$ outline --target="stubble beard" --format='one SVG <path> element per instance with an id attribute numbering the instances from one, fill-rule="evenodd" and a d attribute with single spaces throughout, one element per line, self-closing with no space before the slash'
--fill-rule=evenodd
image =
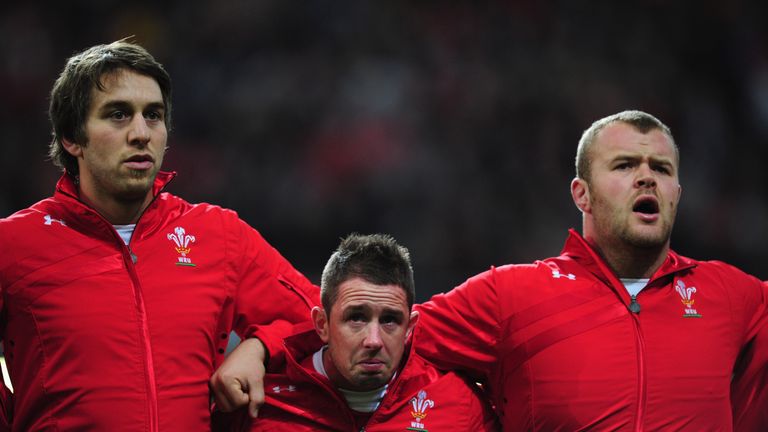
<path id="1" fill-rule="evenodd" d="M 384 374 L 380 373 L 373 374 L 369 374 L 362 372 L 364 373 L 359 373 L 354 377 L 355 381 L 354 384 L 360 389 L 365 389 L 361 391 L 368 391 L 376 389 L 381 387 L 387 383 Z"/>
<path id="2" fill-rule="evenodd" d="M 643 233 L 633 229 L 629 224 L 625 224 L 622 230 L 619 231 L 619 239 L 624 243 L 639 249 L 657 249 L 666 245 L 669 241 L 671 233 L 671 228 L 667 223 L 663 223 L 660 228 L 660 230 L 654 233 Z"/>
<path id="3" fill-rule="evenodd" d="M 672 222 L 666 219 L 660 214 L 657 229 L 648 232 L 641 227 L 636 226 L 631 220 L 634 216 L 632 212 L 627 213 L 618 208 L 611 208 L 609 212 L 602 213 L 606 216 L 596 219 L 596 226 L 608 227 L 608 232 L 604 233 L 609 238 L 613 238 L 617 243 L 637 249 L 648 250 L 660 249 L 666 246 L 670 240 L 672 228 Z M 602 200 L 598 199 L 592 205 L 596 208 L 603 207 L 604 209 L 608 206 Z"/>
<path id="4" fill-rule="evenodd" d="M 659 219 L 656 226 L 638 226 L 632 223 L 633 214 L 631 212 L 623 221 L 619 218 L 614 219 L 617 236 L 623 243 L 635 248 L 647 250 L 660 249 L 668 245 L 670 241 L 674 217 L 673 213 L 669 219 L 664 217 L 663 213 L 659 213 Z M 649 227 L 650 230 L 644 229 Z"/>
<path id="5" fill-rule="evenodd" d="M 151 191 L 157 173 L 157 169 L 150 172 L 139 170 L 130 170 L 125 174 L 111 175 L 105 172 L 101 173 L 94 173 L 94 177 L 102 186 L 116 201 L 126 203 L 131 203 L 144 200 Z"/>

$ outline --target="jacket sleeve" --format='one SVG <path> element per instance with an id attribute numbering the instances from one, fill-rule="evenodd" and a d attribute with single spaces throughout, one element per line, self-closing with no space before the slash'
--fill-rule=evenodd
<path id="1" fill-rule="evenodd" d="M 13 408 L 13 395 L 10 389 L 5 385 L 4 380 L 0 376 L 0 432 L 11 431 Z M 4 298 L 2 282 L 0 280 L 0 333 L 4 334 L 6 325 L 6 315 L 4 303 Z"/>
<path id="2" fill-rule="evenodd" d="M 438 294 L 426 303 L 415 306 L 419 313 L 419 324 L 416 331 L 418 343 L 416 347 L 417 352 L 441 369 L 463 371 L 478 380 L 487 380 L 493 366 L 498 359 L 498 346 L 500 326 L 498 294 L 496 282 L 497 270 L 493 268 L 488 271 L 471 278 L 446 294 Z"/>
<path id="3" fill-rule="evenodd" d="M 745 313 L 747 322 L 746 335 L 739 358 L 735 366 L 731 387 L 734 424 L 734 431 L 763 431 L 768 430 L 768 284 L 750 280 L 748 296 L 746 300 Z"/>
<path id="4" fill-rule="evenodd" d="M 234 329 L 241 338 L 257 337 L 263 342 L 268 352 L 273 353 L 282 349 L 282 339 L 290 334 L 295 324 L 309 320 L 311 308 L 319 304 L 319 288 L 313 284 L 263 239 L 257 231 L 238 219 L 236 260 L 239 264 L 235 306 Z"/>
<path id="5" fill-rule="evenodd" d="M 501 431 L 501 427 L 497 416 L 493 409 L 491 401 L 488 396 L 478 384 L 466 380 L 465 382 L 471 393 L 467 398 L 467 404 L 466 409 L 471 418 L 469 424 L 468 430 L 476 431 L 493 432 Z"/>
<path id="6" fill-rule="evenodd" d="M 9 388 L 3 383 L 0 386 L 0 432 L 11 431 L 13 407 L 13 395 Z"/>

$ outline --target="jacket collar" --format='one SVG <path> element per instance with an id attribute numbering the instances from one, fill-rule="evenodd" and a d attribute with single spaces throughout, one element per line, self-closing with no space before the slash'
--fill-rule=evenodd
<path id="1" fill-rule="evenodd" d="M 389 384 L 389 388 L 378 410 L 387 411 L 394 403 L 401 402 L 402 395 L 413 393 L 430 382 L 430 374 L 425 371 L 425 361 L 414 351 L 413 336 L 415 328 L 406 344 L 400 366 Z M 312 355 L 324 345 L 322 341 L 310 324 L 296 326 L 297 333 L 284 339 L 284 344 L 286 349 L 287 363 L 287 375 L 293 379 L 300 380 L 300 375 L 293 368 L 302 363 L 307 357 Z M 273 366 L 270 360 L 270 367 Z"/>
<path id="2" fill-rule="evenodd" d="M 56 191 L 79 199 L 79 189 L 77 184 L 80 178 L 65 172 L 58 181 L 56 187 Z M 177 173 L 174 171 L 159 171 L 157 174 L 153 184 L 152 193 L 155 198 L 165 187 L 172 180 L 176 177 Z"/>
<path id="3" fill-rule="evenodd" d="M 573 229 L 569 229 L 569 235 L 561 254 L 572 259 L 602 280 L 613 285 L 614 281 L 618 282 L 618 278 L 603 259 L 581 235 Z M 650 283 L 658 279 L 695 267 L 697 263 L 695 260 L 682 256 L 671 250 L 669 250 L 667 257 L 659 268 L 650 279 Z"/>
<path id="4" fill-rule="evenodd" d="M 112 241 L 116 238 L 116 234 L 111 224 L 94 209 L 80 200 L 76 177 L 64 173 L 57 183 L 53 200 L 62 204 L 59 208 L 60 216 L 68 215 L 68 226 L 93 236 Z M 156 226 L 159 219 L 158 213 L 150 210 L 158 205 L 158 196 L 166 185 L 176 176 L 175 172 L 161 172 L 157 174 L 152 187 L 153 199 L 140 218 L 142 229 L 134 231 L 133 238 L 138 239 L 145 232 L 150 232 L 150 227 Z"/>
<path id="5" fill-rule="evenodd" d="M 312 355 L 318 350 L 323 347 L 324 344 L 312 326 L 311 321 L 294 326 L 295 333 L 284 339 L 284 344 L 286 351 L 286 355 L 296 363 L 301 363 L 307 357 Z"/>

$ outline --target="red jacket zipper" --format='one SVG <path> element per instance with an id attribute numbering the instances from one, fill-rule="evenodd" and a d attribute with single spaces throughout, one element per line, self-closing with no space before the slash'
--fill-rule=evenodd
<path id="1" fill-rule="evenodd" d="M 634 430 L 637 432 L 643 432 L 643 421 L 646 393 L 645 349 L 643 336 L 640 326 L 639 319 L 640 307 L 636 300 L 636 295 L 631 296 L 630 310 L 632 317 L 637 349 L 638 384 L 637 395 L 637 404 Z"/>
<path id="2" fill-rule="evenodd" d="M 123 251 L 123 258 L 127 268 L 133 285 L 134 297 L 138 311 L 140 320 L 145 356 L 145 362 L 147 370 L 147 386 L 149 401 L 148 405 L 150 426 L 149 431 L 154 432 L 159 432 L 158 403 L 154 366 L 152 354 L 152 350 L 145 306 L 141 288 L 138 278 L 135 271 L 134 255 L 128 246 L 124 246 Z"/>

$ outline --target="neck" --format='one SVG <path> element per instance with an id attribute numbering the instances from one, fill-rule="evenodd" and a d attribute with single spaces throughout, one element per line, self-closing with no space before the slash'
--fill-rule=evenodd
<path id="1" fill-rule="evenodd" d="M 322 362 L 327 378 L 338 388 L 345 387 L 345 382 L 341 375 L 336 368 L 330 356 L 329 350 L 326 348 L 322 350 Z"/>
<path id="2" fill-rule="evenodd" d="M 669 252 L 669 241 L 659 247 L 642 248 L 629 245 L 601 245 L 594 241 L 594 239 L 586 238 L 591 245 L 605 261 L 614 273 L 620 278 L 651 278 L 664 262 Z"/>
<path id="3" fill-rule="evenodd" d="M 140 199 L 134 199 L 120 200 L 110 196 L 105 197 L 90 193 L 81 188 L 79 194 L 82 201 L 94 209 L 109 222 L 114 225 L 120 225 L 135 224 L 142 213 L 150 203 L 153 197 L 151 193 Z"/>

